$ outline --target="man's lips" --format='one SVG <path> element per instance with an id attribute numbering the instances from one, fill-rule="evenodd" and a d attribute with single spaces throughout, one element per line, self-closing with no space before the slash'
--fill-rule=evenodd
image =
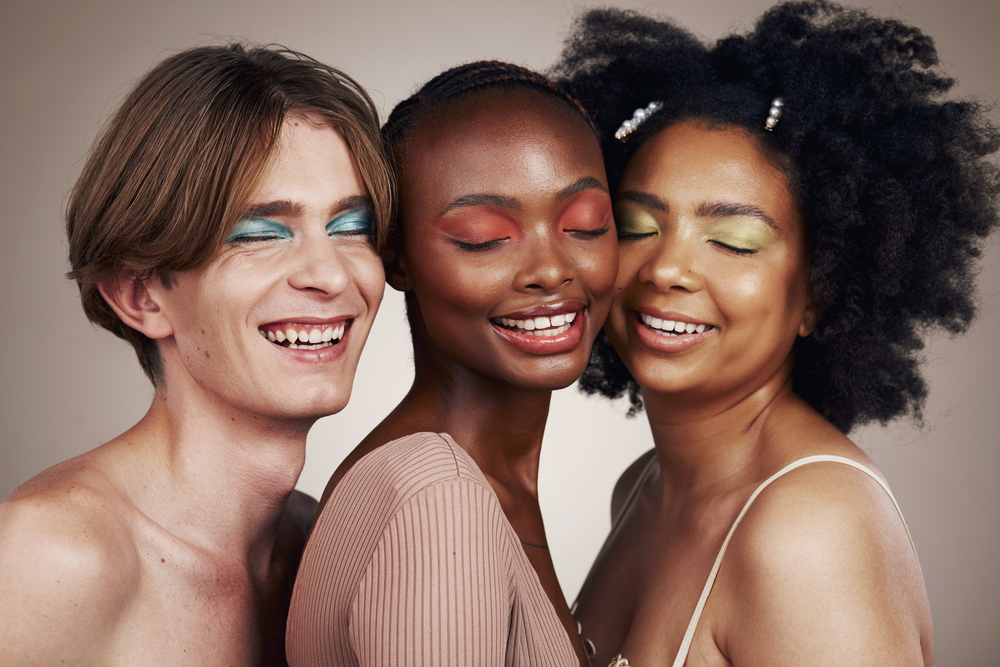
<path id="1" fill-rule="evenodd" d="M 338 344 L 343 338 L 353 319 L 342 319 L 337 321 L 323 322 L 296 322 L 292 321 L 271 323 L 258 328 L 259 333 L 268 340 L 277 345 L 294 349 L 319 349 Z"/>

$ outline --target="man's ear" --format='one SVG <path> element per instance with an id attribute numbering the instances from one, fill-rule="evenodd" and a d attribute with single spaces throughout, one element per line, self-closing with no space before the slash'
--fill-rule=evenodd
<path id="1" fill-rule="evenodd" d="M 152 339 L 163 339 L 173 334 L 173 329 L 161 306 L 161 294 L 167 289 L 162 281 L 154 276 L 140 278 L 133 270 L 126 270 L 119 273 L 116 277 L 100 282 L 97 287 L 103 298 L 122 320 L 125 324 Z"/>
<path id="2" fill-rule="evenodd" d="M 401 292 L 405 292 L 411 290 L 411 284 L 406 267 L 407 263 L 404 252 L 400 252 L 396 247 L 387 247 L 382 254 L 382 259 L 387 283 L 396 290 Z"/>

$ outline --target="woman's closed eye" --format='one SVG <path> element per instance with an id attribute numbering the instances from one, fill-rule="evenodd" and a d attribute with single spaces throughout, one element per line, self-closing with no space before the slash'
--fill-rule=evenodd
<path id="1" fill-rule="evenodd" d="M 248 243 L 275 240 L 284 240 L 292 237 L 292 232 L 286 226 L 269 219 L 252 217 L 241 219 L 236 223 L 227 236 L 226 243 Z"/>
<path id="2" fill-rule="evenodd" d="M 621 209 L 616 212 L 615 219 L 618 238 L 623 241 L 644 238 L 656 235 L 660 232 L 660 226 L 654 217 L 647 212 L 625 209 Z"/>
<path id="3" fill-rule="evenodd" d="M 456 240 L 455 242 L 462 250 L 479 251 L 483 251 L 492 249 L 500 246 L 505 241 L 509 240 L 509 237 L 499 239 L 495 239 L 482 242 L 465 242 Z"/>
<path id="4" fill-rule="evenodd" d="M 328 235 L 332 237 L 359 236 L 371 236 L 375 235 L 374 216 L 368 209 L 355 209 L 341 214 L 336 217 L 327 224 L 326 230 Z"/>
<path id="5" fill-rule="evenodd" d="M 769 227 L 762 222 L 755 219 L 735 218 L 727 220 L 722 220 L 711 226 L 706 236 L 706 240 L 716 246 L 733 253 L 744 255 L 752 255 L 774 243 L 779 237 L 778 232 Z"/>
<path id="6" fill-rule="evenodd" d="M 475 207 L 454 211 L 447 215 L 434 221 L 434 225 L 444 234 L 448 241 L 464 251 L 487 251 L 501 247 L 507 241 L 522 236 L 520 226 L 504 213 Z"/>
<path id="7" fill-rule="evenodd" d="M 613 220 L 611 216 L 611 201 L 605 192 L 588 191 L 578 196 L 569 204 L 561 214 L 559 220 L 559 228 L 574 237 L 582 239 L 591 239 L 598 238 L 606 234 L 611 228 Z"/>

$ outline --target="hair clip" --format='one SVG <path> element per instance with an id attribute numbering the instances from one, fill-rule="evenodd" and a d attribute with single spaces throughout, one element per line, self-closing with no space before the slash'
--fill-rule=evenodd
<path id="1" fill-rule="evenodd" d="M 773 99 L 768 115 L 768 117 L 765 122 L 765 129 L 768 131 L 772 131 L 782 114 L 782 110 L 784 105 L 783 99 L 779 97 Z"/>
<path id="2" fill-rule="evenodd" d="M 620 127 L 615 133 L 615 138 L 623 142 L 626 137 L 634 131 L 654 113 L 663 107 L 663 102 L 659 101 L 652 101 L 644 108 L 636 109 L 632 118 L 624 121 Z"/>

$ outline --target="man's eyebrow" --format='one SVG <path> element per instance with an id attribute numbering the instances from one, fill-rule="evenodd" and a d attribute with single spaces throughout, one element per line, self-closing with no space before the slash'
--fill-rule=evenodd
<path id="1" fill-rule="evenodd" d="M 373 201 L 369 195 L 353 195 L 340 200 L 333 208 L 331 213 L 334 215 L 348 210 L 363 209 L 369 211 L 374 211 L 374 206 Z"/>
<path id="2" fill-rule="evenodd" d="M 250 218 L 295 217 L 302 215 L 304 208 L 302 204 L 286 200 L 280 200 L 251 205 L 240 217 L 241 219 Z M 366 195 L 353 195 L 344 198 L 337 202 L 331 209 L 331 214 L 335 215 L 343 211 L 355 209 L 373 210 L 373 204 L 371 198 Z"/>
<path id="3" fill-rule="evenodd" d="M 644 207 L 663 212 L 669 212 L 669 206 L 658 197 L 648 193 L 631 190 L 620 192 L 617 198 L 618 201 L 629 201 L 634 202 Z"/>
<path id="4" fill-rule="evenodd" d="M 461 196 L 451 201 L 437 216 L 442 217 L 453 209 L 476 206 L 485 206 L 513 211 L 520 210 L 521 206 L 518 200 L 514 197 L 481 193 L 475 193 Z"/>
<path id="5" fill-rule="evenodd" d="M 264 218 L 285 216 L 290 217 L 301 215 L 302 207 L 300 204 L 286 200 L 281 200 L 251 205 L 239 218 Z"/>
<path id="6" fill-rule="evenodd" d="M 584 191 L 591 189 L 596 189 L 608 194 L 608 188 L 593 176 L 588 176 L 580 179 L 562 190 L 557 194 L 557 199 L 562 200 Z"/>
<path id="7" fill-rule="evenodd" d="M 696 214 L 701 217 L 720 218 L 737 216 L 754 218 L 760 220 L 773 229 L 778 230 L 778 227 L 771 216 L 762 209 L 751 204 L 728 202 L 701 203 L 696 210 Z"/>

